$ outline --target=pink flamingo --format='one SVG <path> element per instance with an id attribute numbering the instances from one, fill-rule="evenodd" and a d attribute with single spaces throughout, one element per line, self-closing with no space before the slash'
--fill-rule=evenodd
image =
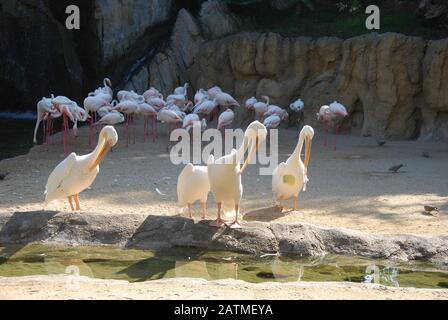
<path id="1" fill-rule="evenodd" d="M 158 112 L 157 116 L 157 120 L 168 124 L 169 126 L 168 139 L 170 139 L 171 132 L 172 132 L 174 128 L 178 127 L 183 121 L 181 117 L 175 112 L 166 108 L 164 108 Z"/>
<path id="2" fill-rule="evenodd" d="M 334 148 L 335 152 L 337 148 L 337 142 L 340 129 L 341 123 L 347 116 L 348 118 L 348 113 L 345 107 L 341 104 L 335 101 L 329 106 L 326 105 L 321 107 L 319 113 L 317 113 L 317 117 L 318 121 L 319 121 L 325 125 L 325 139 L 324 144 L 325 148 L 328 145 L 327 140 L 328 132 L 330 126 L 335 127 L 336 133 Z"/>
<path id="3" fill-rule="evenodd" d="M 75 103 L 66 97 L 62 96 L 58 96 L 58 97 L 52 99 L 52 103 L 55 108 L 58 112 L 62 114 L 63 118 L 63 129 L 62 142 L 64 150 L 64 155 L 68 155 L 68 135 L 69 125 L 68 120 L 70 119 L 74 124 L 75 120 L 74 117 L 69 107 Z"/>
<path id="4" fill-rule="evenodd" d="M 125 100 L 114 106 L 114 108 L 113 109 L 122 113 L 125 115 L 125 135 L 127 143 L 126 145 L 128 148 L 131 140 L 131 139 L 129 131 L 129 126 L 132 125 L 134 133 L 134 145 L 135 143 L 135 129 L 133 123 L 133 116 L 137 111 L 139 107 L 139 103 L 137 101 L 129 100 Z"/>
<path id="5" fill-rule="evenodd" d="M 157 112 L 155 108 L 150 105 L 146 103 L 142 103 L 138 105 L 138 108 L 137 113 L 143 116 L 144 120 L 144 139 L 145 143 L 147 141 L 148 131 L 148 125 L 149 119 L 151 119 L 152 125 L 152 130 L 153 142 L 155 142 L 157 138 Z"/>
<path id="6" fill-rule="evenodd" d="M 98 95 L 99 96 L 90 96 L 85 99 L 83 104 L 84 108 L 86 111 L 90 116 L 89 138 L 89 146 L 93 146 L 93 134 L 94 124 L 97 120 L 97 114 L 98 110 L 104 107 L 110 107 L 110 103 L 106 100 L 104 100 L 102 96 Z"/>
<path id="7" fill-rule="evenodd" d="M 217 129 L 220 130 L 225 130 L 226 127 L 230 126 L 233 122 L 235 118 L 235 114 L 230 108 L 226 110 L 219 116 Z"/>
<path id="8" fill-rule="evenodd" d="M 44 132 L 43 137 L 44 143 L 46 143 L 48 138 L 47 135 L 47 127 L 49 124 L 48 122 L 51 117 L 49 117 L 49 114 L 57 112 L 55 108 L 53 106 L 51 102 L 51 98 L 41 98 L 43 99 L 39 101 L 37 105 L 37 120 L 34 132 L 33 140 L 34 144 L 37 144 L 37 133 L 41 122 L 43 122 L 43 130 Z"/>
<path id="9" fill-rule="evenodd" d="M 257 120 L 258 120 L 262 119 L 267 111 L 270 104 L 270 98 L 267 96 L 262 96 L 263 102 L 260 101 L 254 104 L 253 106 Z"/>

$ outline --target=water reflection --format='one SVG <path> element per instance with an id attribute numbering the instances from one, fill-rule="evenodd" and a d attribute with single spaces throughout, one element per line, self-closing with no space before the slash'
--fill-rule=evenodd
<path id="1" fill-rule="evenodd" d="M 58 274 L 80 275 L 94 278 L 127 280 L 131 282 L 155 280 L 165 278 L 197 278 L 209 280 L 235 279 L 255 283 L 268 282 L 329 281 L 346 281 L 362 283 L 377 283 L 389 286 L 432 288 L 446 288 L 448 281 L 448 272 L 447 268 L 417 262 L 411 263 L 400 263 L 384 262 L 353 257 L 337 256 L 332 255 L 314 258 L 283 257 L 274 255 L 264 256 L 265 257 L 224 252 L 213 252 L 182 248 L 174 251 L 123 250 L 116 248 L 65 248 L 38 246 L 27 246 L 1 250 L 0 276 L 16 276 Z"/>

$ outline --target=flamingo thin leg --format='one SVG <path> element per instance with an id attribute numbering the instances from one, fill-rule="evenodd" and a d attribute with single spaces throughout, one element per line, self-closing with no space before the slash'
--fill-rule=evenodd
<path id="1" fill-rule="evenodd" d="M 338 138 L 340 130 L 340 129 L 339 125 L 337 128 L 336 126 L 336 133 L 334 147 L 334 151 L 338 150 L 337 149 L 337 146 Z"/>

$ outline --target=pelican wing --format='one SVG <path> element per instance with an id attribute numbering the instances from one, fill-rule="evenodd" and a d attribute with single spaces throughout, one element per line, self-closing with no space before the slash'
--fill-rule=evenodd
<path id="1" fill-rule="evenodd" d="M 61 186 L 63 183 L 65 178 L 70 175 L 74 165 L 76 162 L 77 156 L 75 153 L 71 153 L 68 157 L 61 162 L 53 171 L 50 175 L 47 182 L 45 193 L 47 199 L 49 198 L 59 190 L 60 191 Z"/>

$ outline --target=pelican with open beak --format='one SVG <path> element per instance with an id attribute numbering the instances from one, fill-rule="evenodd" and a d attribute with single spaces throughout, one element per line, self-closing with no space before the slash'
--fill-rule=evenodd
<path id="1" fill-rule="evenodd" d="M 79 156 L 74 153 L 71 154 L 58 165 L 49 176 L 46 187 L 45 194 L 45 205 L 55 200 L 62 199 L 68 199 L 72 211 L 76 210 L 73 203 L 74 199 L 77 211 L 81 210 L 79 200 L 79 194 L 91 186 L 99 172 L 99 166 L 111 148 L 117 144 L 118 140 L 118 135 L 113 126 L 105 126 L 102 130 L 96 147 L 93 152 L 87 155 Z"/>
<path id="2" fill-rule="evenodd" d="M 305 126 L 300 133 L 298 143 L 293 153 L 286 162 L 281 163 L 274 172 L 272 178 L 272 188 L 275 199 L 280 206 L 282 201 L 285 201 L 294 198 L 294 210 L 298 210 L 298 197 L 301 190 L 306 191 L 306 187 L 308 182 L 308 168 L 311 158 L 312 139 L 314 138 L 314 129 L 309 126 Z M 305 144 L 305 159 L 302 163 L 301 153 Z"/>
<path id="3" fill-rule="evenodd" d="M 245 170 L 257 152 L 258 149 L 266 139 L 267 131 L 263 124 L 255 120 L 246 130 L 243 143 L 238 150 L 234 150 L 229 154 L 216 160 L 212 154 L 208 160 L 208 174 L 211 190 L 214 195 L 218 210 L 217 219 L 210 224 L 211 226 L 218 227 L 222 226 L 225 222 L 221 217 L 221 210 L 235 211 L 235 220 L 228 226 L 233 229 L 239 229 L 241 226 L 238 221 L 238 216 L 240 204 L 243 192 L 242 179 L 242 174 Z M 247 150 L 248 154 L 242 167 L 239 166 L 244 157 Z"/>

